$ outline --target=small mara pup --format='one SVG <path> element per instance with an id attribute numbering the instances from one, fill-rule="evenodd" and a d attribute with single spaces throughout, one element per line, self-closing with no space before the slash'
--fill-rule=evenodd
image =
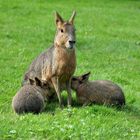
<path id="1" fill-rule="evenodd" d="M 38 78 L 35 78 L 35 80 L 29 79 L 29 81 L 30 83 L 25 85 L 22 87 L 21 88 L 13 98 L 12 102 L 12 106 L 14 111 L 19 114 L 23 113 L 27 113 L 29 112 L 34 113 L 38 113 L 42 111 L 44 107 L 45 102 L 49 97 L 49 90 L 47 89 L 47 85 L 43 84 Z"/>
<path id="2" fill-rule="evenodd" d="M 91 103 L 102 104 L 109 105 L 113 105 L 120 106 L 125 105 L 125 98 L 122 89 L 117 85 L 110 81 L 106 80 L 101 80 L 91 81 L 87 80 L 89 79 L 90 72 L 80 76 L 73 76 L 72 81 L 72 89 L 76 91 L 76 94 L 78 102 L 83 105 L 87 105 Z"/>
<path id="3" fill-rule="evenodd" d="M 44 52 L 39 55 L 31 64 L 24 77 L 23 81 L 23 85 L 29 82 L 29 78 L 33 80 L 36 76 L 40 79 L 48 82 L 50 87 L 57 93 L 58 101 L 59 99 L 59 104 L 63 106 L 62 102 L 61 93 L 62 90 L 66 90 L 68 94 L 68 105 L 71 105 L 72 100 L 71 91 L 71 79 L 75 71 L 76 67 L 76 62 L 75 47 L 76 39 L 75 32 L 74 19 L 76 14 L 74 11 L 71 17 L 68 21 L 64 21 L 62 17 L 56 12 L 55 17 L 56 29 L 56 33 L 52 47 L 51 47 Z"/>

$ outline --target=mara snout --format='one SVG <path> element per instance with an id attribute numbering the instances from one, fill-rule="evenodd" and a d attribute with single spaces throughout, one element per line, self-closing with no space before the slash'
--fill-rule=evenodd
<path id="1" fill-rule="evenodd" d="M 87 105 L 91 103 L 102 104 L 109 105 L 113 105 L 120 106 L 125 105 L 125 99 L 124 94 L 121 88 L 116 84 L 111 81 L 105 80 L 88 81 L 90 73 L 86 73 L 86 74 L 79 76 L 73 76 L 71 86 L 72 84 L 72 89 L 77 92 L 76 93 L 77 99 L 80 104 Z"/>

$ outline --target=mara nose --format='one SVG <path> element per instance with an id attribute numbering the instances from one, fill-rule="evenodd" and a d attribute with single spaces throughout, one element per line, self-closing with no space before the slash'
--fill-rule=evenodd
<path id="1" fill-rule="evenodd" d="M 69 40 L 71 41 L 68 42 L 72 45 L 76 43 L 76 41 Z"/>

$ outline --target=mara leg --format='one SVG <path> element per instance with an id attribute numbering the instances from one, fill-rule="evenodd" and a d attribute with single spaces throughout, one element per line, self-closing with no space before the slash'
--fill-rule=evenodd
<path id="1" fill-rule="evenodd" d="M 60 85 L 58 77 L 56 78 L 52 78 L 52 82 L 54 87 L 57 94 L 57 95 L 59 102 L 60 107 L 62 107 L 62 100 L 60 90 Z"/>
<path id="2" fill-rule="evenodd" d="M 71 106 L 72 102 L 71 88 L 71 79 L 70 77 L 69 81 L 66 82 L 66 89 L 68 94 L 67 103 L 68 106 Z"/>

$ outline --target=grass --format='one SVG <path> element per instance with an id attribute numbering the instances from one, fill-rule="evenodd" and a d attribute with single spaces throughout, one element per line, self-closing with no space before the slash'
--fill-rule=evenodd
<path id="1" fill-rule="evenodd" d="M 100 139 L 104 140 L 109 139 L 113 140 L 124 139 L 128 140 L 132 139 L 136 140 L 140 139 L 140 67 L 140 2 L 137 0 L 96 0 L 78 1 L 70 0 L 72 1 L 38 0 L 35 1 L 31 0 L 0 0 L 0 80 L 1 78 L 0 87 L 0 139 L 35 139 L 39 140 L 48 139 L 72 139 L 76 140 L 81 139 Z M 22 78 L 27 68 L 34 58 L 53 43 L 55 33 L 54 14 L 55 10 L 59 11 L 63 17 L 67 19 L 71 14 L 73 9 L 76 9 L 77 15 L 75 23 L 77 31 L 77 69 L 75 74 L 79 75 L 89 71 L 92 73 L 90 80 L 103 79 L 109 79 L 119 84 L 123 88 L 126 99 L 126 106 L 121 109 L 111 108 L 103 106 L 93 105 L 85 107 L 81 107 L 76 104 L 75 94 L 73 92 L 74 103 L 73 107 L 69 109 L 66 106 L 62 111 L 58 106 L 58 102 L 48 104 L 46 107 L 46 111 L 38 115 L 29 114 L 17 116 L 12 110 L 11 105 L 12 98 L 20 87 Z M 66 99 L 66 94 L 64 93 L 64 99 Z"/>

